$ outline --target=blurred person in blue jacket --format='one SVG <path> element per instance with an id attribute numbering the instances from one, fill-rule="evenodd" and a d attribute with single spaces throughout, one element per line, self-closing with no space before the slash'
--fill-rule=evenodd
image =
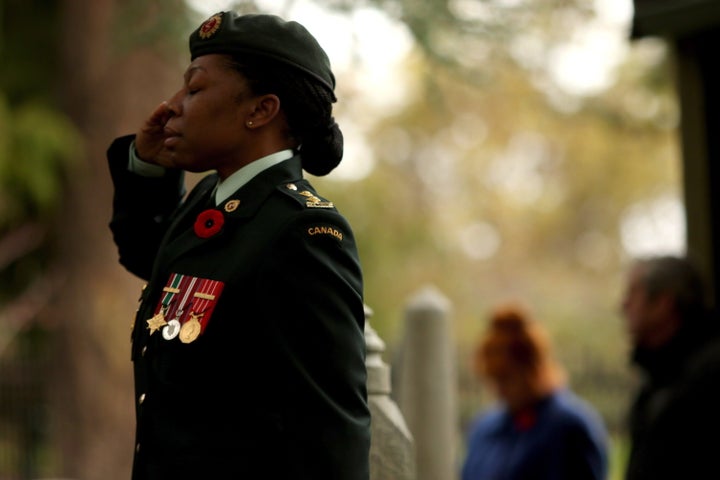
<path id="1" fill-rule="evenodd" d="M 491 314 L 489 324 L 481 336 L 475 351 L 474 366 L 477 376 L 492 389 L 497 401 L 494 406 L 480 412 L 470 425 L 467 441 L 467 453 L 462 469 L 462 480 L 606 480 L 608 472 L 608 438 L 605 426 L 599 414 L 591 405 L 570 390 L 563 367 L 553 358 L 551 341 L 545 330 L 520 306 L 510 304 L 499 307 Z"/>

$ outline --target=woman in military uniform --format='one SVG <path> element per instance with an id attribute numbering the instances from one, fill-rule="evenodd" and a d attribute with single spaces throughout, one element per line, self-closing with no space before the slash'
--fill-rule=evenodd
<path id="1" fill-rule="evenodd" d="M 290 479 L 367 480 L 370 414 L 367 407 L 362 274 L 352 228 L 331 202 L 321 196 L 303 176 L 303 170 L 315 175 L 327 175 L 342 159 L 342 135 L 332 116 L 335 80 L 326 54 L 304 26 L 270 15 L 241 15 L 222 11 L 207 20 L 189 36 L 191 59 L 180 90 L 156 108 L 136 134 L 115 139 L 107 153 L 115 191 L 110 225 L 123 267 L 146 281 L 131 336 L 136 392 L 136 440 L 132 479 Z M 210 172 L 185 196 L 183 172 Z"/>

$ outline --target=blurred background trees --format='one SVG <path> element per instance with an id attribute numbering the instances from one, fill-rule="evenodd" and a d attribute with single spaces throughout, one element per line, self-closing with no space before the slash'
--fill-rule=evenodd
<path id="1" fill-rule="evenodd" d="M 609 75 L 591 67 L 608 60 L 609 53 L 571 50 L 612 21 L 603 10 L 610 2 L 583 0 L 450 1 L 446 0 L 299 1 L 234 3 L 237 10 L 275 13 L 295 18 L 313 5 L 312 15 L 330 15 L 328 23 L 371 21 L 373 33 L 388 50 L 406 42 L 409 46 L 391 68 L 393 73 L 374 85 L 355 43 L 348 44 L 348 61 L 331 57 L 338 77 L 337 119 L 347 136 L 346 171 L 311 181 L 346 214 L 357 232 L 366 279 L 366 302 L 373 310 L 372 324 L 388 345 L 388 359 L 400 340 L 405 299 L 429 283 L 451 299 L 458 352 L 460 407 L 458 429 L 488 398 L 467 372 L 469 349 L 491 306 L 508 298 L 524 301 L 549 328 L 576 390 L 598 406 L 618 440 L 624 435 L 622 423 L 631 382 L 626 342 L 617 310 L 626 257 L 652 249 L 683 249 L 677 137 L 678 110 L 672 91 L 671 59 L 661 41 L 649 39 L 630 44 L 623 34 Z M 177 88 L 188 60 L 187 35 L 210 11 L 231 8 L 231 2 L 184 2 L 180 0 L 0 0 L 0 127 L 0 348 L 0 479 L 63 476 L 81 479 L 123 479 L 129 476 L 134 423 L 128 331 L 142 283 L 119 267 L 108 228 L 112 192 L 103 154 L 113 137 L 134 131 L 150 110 Z M 583 88 L 570 86 L 560 74 L 568 65 L 591 75 Z"/>

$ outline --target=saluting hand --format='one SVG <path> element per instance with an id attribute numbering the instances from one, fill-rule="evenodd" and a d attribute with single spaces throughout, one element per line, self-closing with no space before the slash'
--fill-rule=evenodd
<path id="1" fill-rule="evenodd" d="M 140 159 L 144 161 L 166 167 L 173 167 L 170 157 L 170 153 L 164 147 L 164 140 L 169 136 L 165 131 L 165 126 L 168 120 L 172 117 L 173 113 L 170 109 L 167 102 L 163 101 L 151 114 L 147 119 L 136 135 L 135 144 L 136 151 Z"/>

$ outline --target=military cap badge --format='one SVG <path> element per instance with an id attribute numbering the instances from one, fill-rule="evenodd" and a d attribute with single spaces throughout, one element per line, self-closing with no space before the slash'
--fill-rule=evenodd
<path id="1" fill-rule="evenodd" d="M 222 21 L 222 13 L 217 13 L 209 18 L 201 25 L 199 29 L 198 34 L 201 39 L 207 39 L 213 36 L 219 29 L 221 25 Z"/>

